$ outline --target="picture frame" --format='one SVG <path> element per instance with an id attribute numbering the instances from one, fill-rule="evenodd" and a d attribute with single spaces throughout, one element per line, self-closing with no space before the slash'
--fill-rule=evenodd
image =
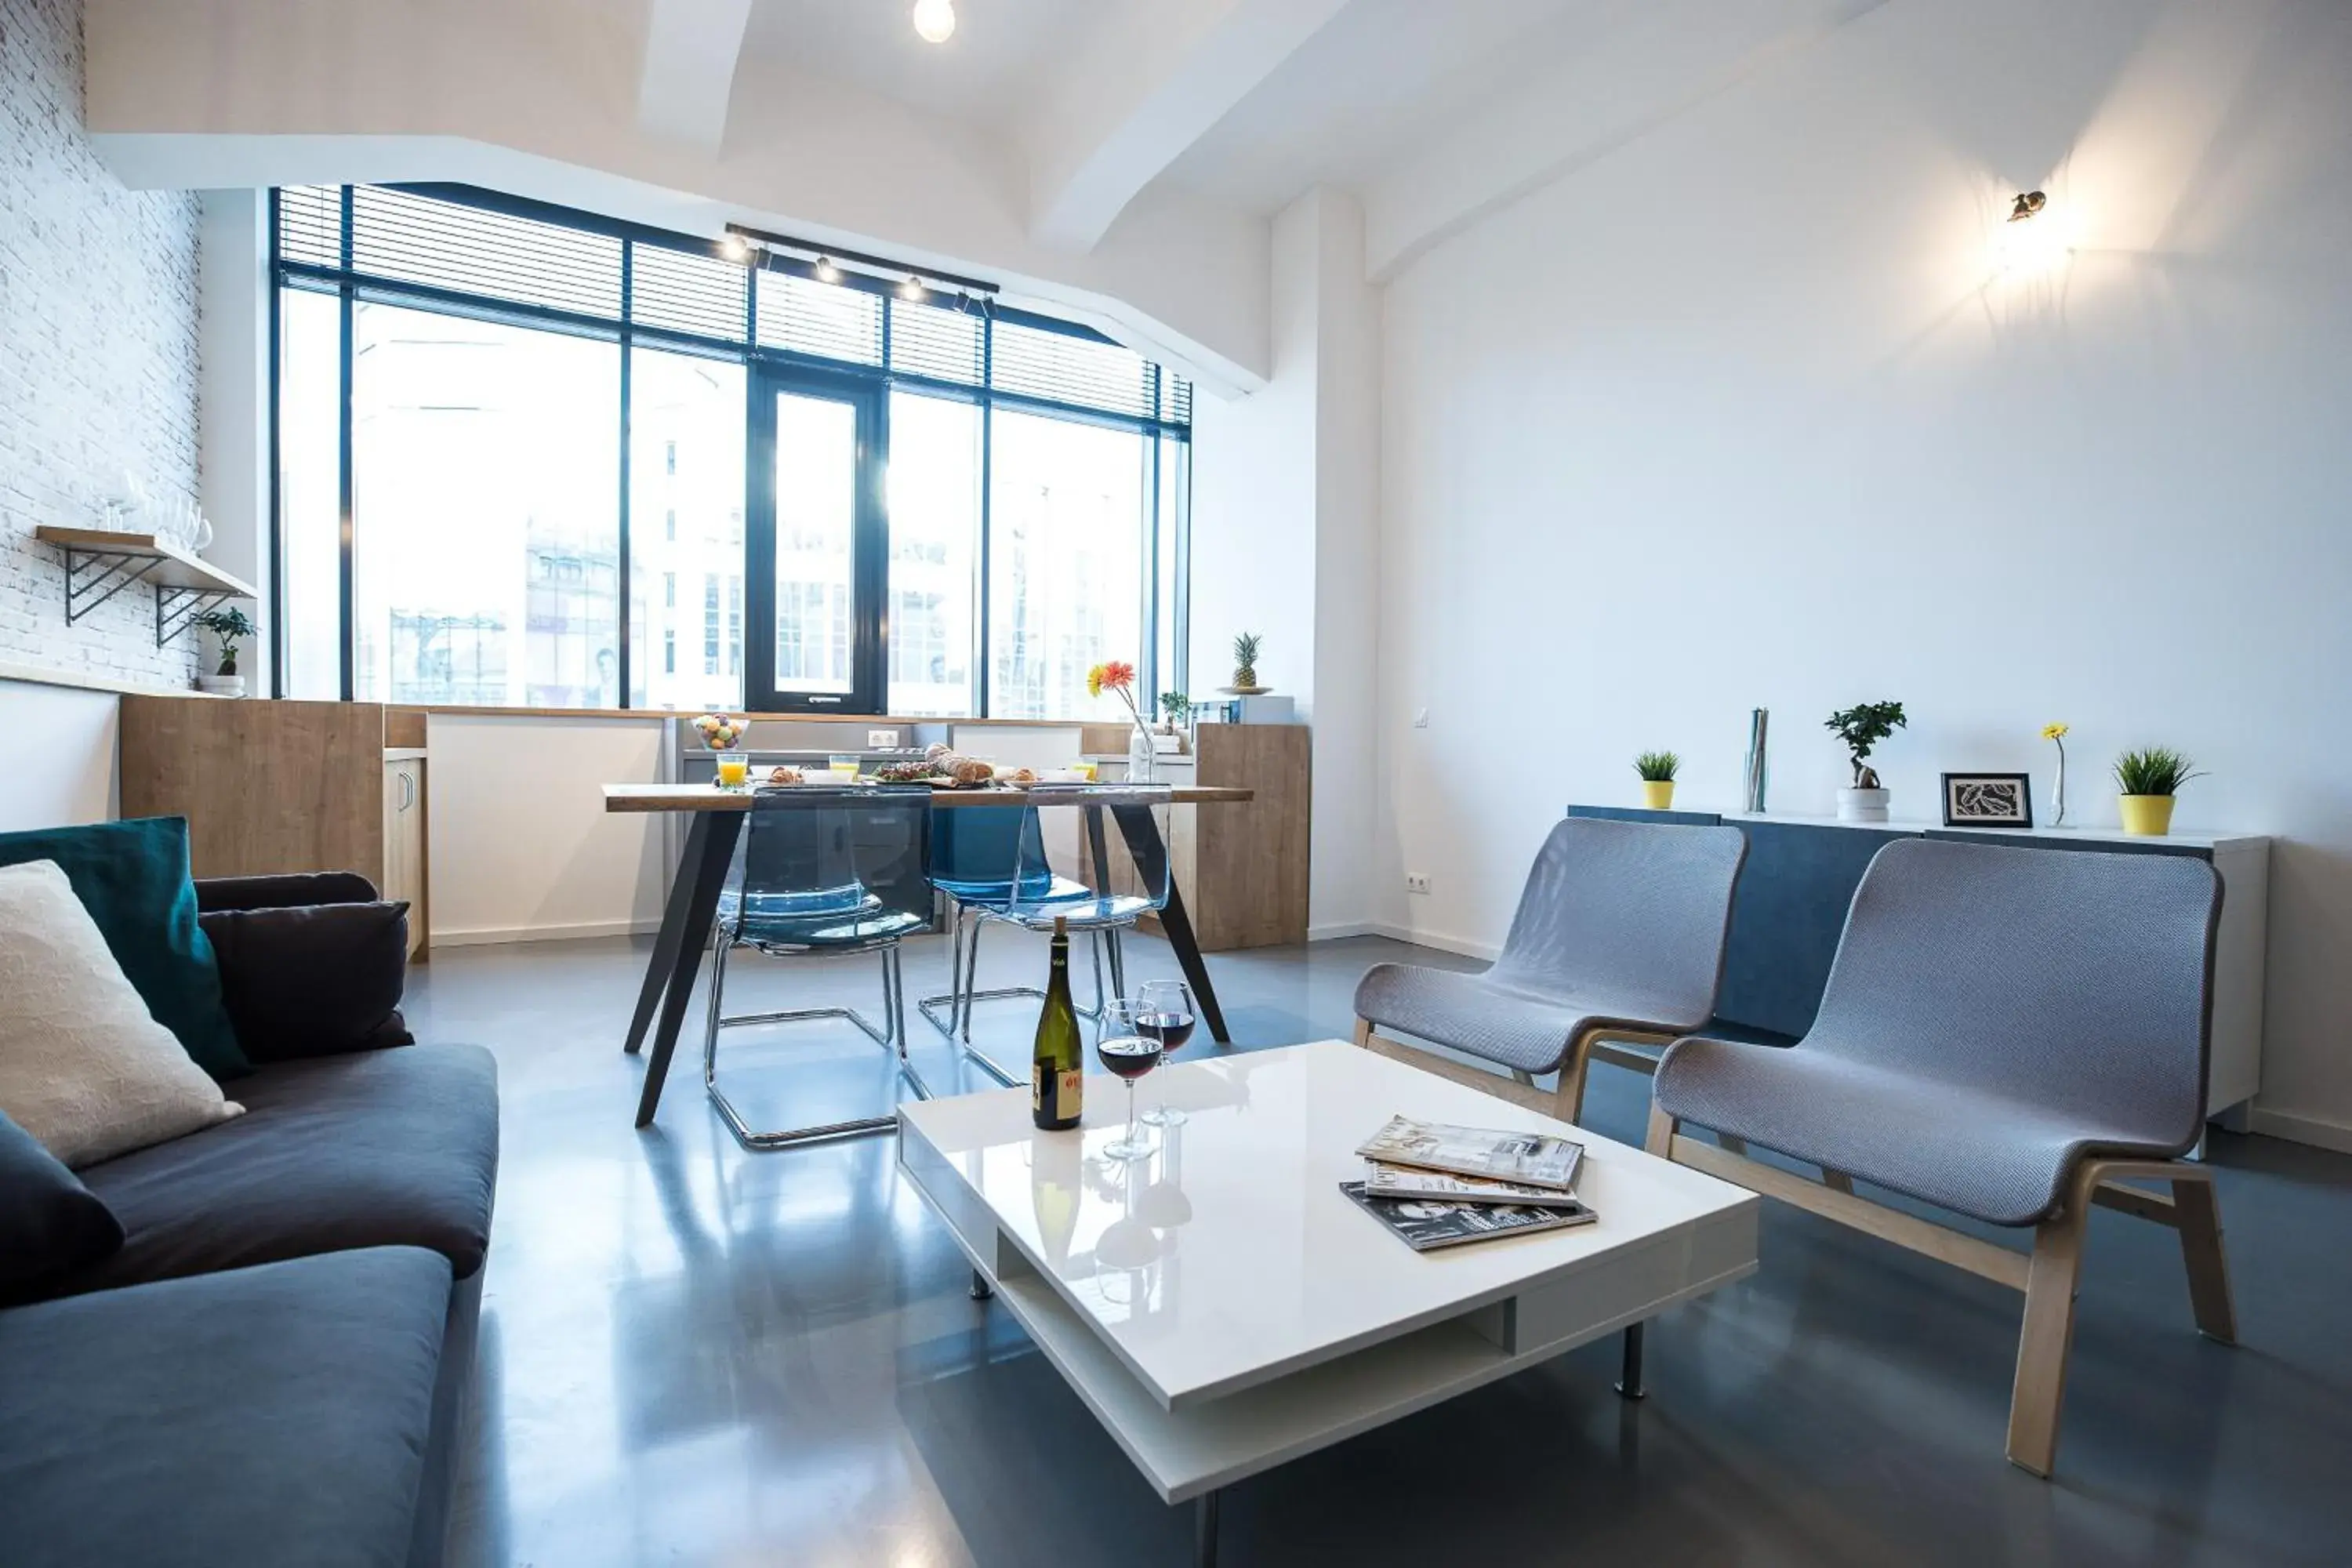
<path id="1" fill-rule="evenodd" d="M 1952 827 L 2032 829 L 2033 826 L 2030 774 L 2019 773 L 1946 773 L 1942 774 L 1943 826 Z"/>

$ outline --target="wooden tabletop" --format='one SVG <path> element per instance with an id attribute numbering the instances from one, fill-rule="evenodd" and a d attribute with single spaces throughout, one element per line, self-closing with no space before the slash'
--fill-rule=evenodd
<path id="1" fill-rule="evenodd" d="M 745 811 L 752 805 L 751 791 L 724 791 L 709 784 L 606 784 L 603 787 L 607 813 L 701 812 Z M 1002 806 L 1031 803 L 1030 792 L 1010 788 L 933 791 L 934 808 Z M 1211 786 L 1177 786 L 1170 790 L 1171 805 L 1208 805 L 1248 802 L 1255 796 L 1248 788 Z M 1084 787 L 1056 786 L 1037 792 L 1034 803 L 1045 806 L 1077 806 L 1092 803 Z"/>

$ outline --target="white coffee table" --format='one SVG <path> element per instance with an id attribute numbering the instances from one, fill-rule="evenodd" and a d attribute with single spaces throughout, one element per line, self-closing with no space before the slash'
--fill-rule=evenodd
<path id="1" fill-rule="evenodd" d="M 1218 1489 L 1624 1329 L 1631 1393 L 1638 1394 L 1638 1326 L 1648 1318 L 1755 1270 L 1759 1198 L 1738 1187 L 1337 1040 L 1179 1064 L 1144 1080 L 1141 1102 L 1169 1101 L 1191 1114 L 1151 1159 L 1128 1165 L 1101 1156 L 1124 1116 L 1118 1080 L 1090 1076 L 1083 1127 L 1057 1134 L 1033 1129 L 1025 1089 L 992 1091 L 902 1107 L 899 1162 L 974 1261 L 976 1295 L 992 1289 L 1168 1503 L 1198 1500 L 1197 1562 L 1214 1561 Z M 1416 1255 L 1338 1190 L 1362 1173 L 1355 1146 L 1396 1112 L 1468 1125 L 1551 1130 L 1583 1141 L 1588 1155 L 1578 1190 L 1600 1217 L 1592 1226 Z"/>

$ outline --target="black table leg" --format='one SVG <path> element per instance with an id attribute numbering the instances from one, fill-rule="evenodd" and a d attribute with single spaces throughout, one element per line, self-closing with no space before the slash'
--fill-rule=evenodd
<path id="1" fill-rule="evenodd" d="M 741 812 L 696 812 L 677 876 L 688 893 L 664 993 L 635 1123 L 641 1129 L 654 1119 L 700 962 L 710 937 L 717 905 L 741 827 Z"/>
<path id="2" fill-rule="evenodd" d="M 693 879 L 690 873 L 702 839 L 709 813 L 694 813 L 690 818 L 688 843 L 673 881 L 631 1024 L 625 1043 L 625 1053 L 636 1054 L 653 1020 L 677 960 L 678 946 L 693 896 Z"/>
<path id="3" fill-rule="evenodd" d="M 971 1271 L 971 1280 L 968 1293 L 971 1299 L 977 1301 L 984 1301 L 992 1298 L 994 1293 L 992 1283 L 975 1267 Z"/>
<path id="4" fill-rule="evenodd" d="M 1220 1490 L 1212 1490 L 1201 1495 L 1196 1500 L 1193 1568 L 1216 1568 L 1218 1542 Z"/>
<path id="5" fill-rule="evenodd" d="M 1160 914 L 1160 923 L 1214 1040 L 1230 1045 L 1230 1036 L 1171 868 L 1169 876 L 1169 900 Z M 1168 852 L 1150 806 L 1112 806 L 1138 869 L 1155 864 L 1167 864 Z"/>
<path id="6" fill-rule="evenodd" d="M 1635 1322 L 1623 1331 L 1621 1378 L 1615 1386 L 1616 1392 L 1628 1400 L 1639 1400 L 1646 1396 L 1643 1378 L 1643 1322 Z"/>

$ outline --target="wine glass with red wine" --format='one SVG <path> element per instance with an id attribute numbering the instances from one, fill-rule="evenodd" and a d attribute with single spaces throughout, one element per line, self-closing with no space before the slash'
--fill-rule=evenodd
<path id="1" fill-rule="evenodd" d="M 1128 1117 L 1123 1135 L 1104 1146 L 1104 1154 L 1116 1161 L 1144 1160 L 1155 1152 L 1156 1145 L 1147 1141 L 1139 1129 L 1135 1104 L 1135 1082 L 1159 1064 L 1164 1049 L 1161 1037 L 1142 1028 L 1143 1008 L 1139 1001 L 1116 1000 L 1105 1003 L 1100 1016 L 1097 1047 L 1097 1058 L 1106 1069 L 1122 1079 L 1127 1086 Z"/>
<path id="2" fill-rule="evenodd" d="M 1181 981 L 1160 980 L 1146 983 L 1140 990 L 1139 1026 L 1142 1032 L 1161 1041 L 1164 1056 L 1179 1050 L 1192 1037 L 1198 1015 L 1189 988 Z M 1164 1100 L 1141 1116 L 1143 1123 L 1163 1129 L 1183 1125 L 1189 1119 L 1183 1111 L 1166 1104 Z"/>

